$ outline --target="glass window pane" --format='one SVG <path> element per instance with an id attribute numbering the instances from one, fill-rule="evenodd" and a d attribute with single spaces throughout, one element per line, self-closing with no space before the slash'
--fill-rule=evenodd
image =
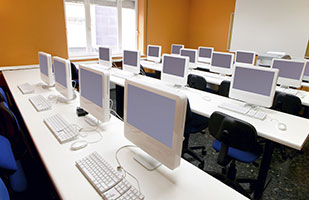
<path id="1" fill-rule="evenodd" d="M 136 13 L 135 9 L 122 8 L 122 48 L 125 49 L 129 49 L 136 50 L 137 48 L 136 25 Z"/>
<path id="2" fill-rule="evenodd" d="M 118 19 L 117 8 L 115 7 L 102 6 L 96 5 L 92 5 L 91 7 L 92 15 L 91 13 L 92 19 L 92 29 L 93 43 L 97 46 L 104 46 L 111 47 L 112 49 L 113 54 L 114 54 L 119 51 L 118 48 Z"/>
<path id="3" fill-rule="evenodd" d="M 69 52 L 74 51 L 85 51 L 86 49 L 86 35 L 85 16 L 85 12 L 84 5 L 80 3 L 67 3 L 69 2 L 65 3 L 66 15 L 67 36 Z"/>

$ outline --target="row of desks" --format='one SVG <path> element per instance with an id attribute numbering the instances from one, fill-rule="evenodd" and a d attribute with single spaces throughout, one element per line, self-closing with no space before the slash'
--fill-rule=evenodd
<path id="1" fill-rule="evenodd" d="M 94 144 L 90 144 L 84 149 L 75 152 L 70 150 L 71 143 L 64 144 L 60 144 L 43 122 L 43 118 L 59 113 L 71 124 L 77 124 L 81 127 L 90 127 L 83 119 L 76 116 L 76 107 L 79 106 L 79 98 L 67 104 L 52 102 L 52 110 L 41 112 L 37 112 L 28 99 L 31 96 L 40 94 L 47 98 L 51 95 L 59 95 L 54 88 L 46 90 L 42 88 L 42 84 L 40 80 L 39 69 L 31 69 L 29 70 L 3 71 L 4 77 L 19 110 L 24 120 L 30 135 L 44 165 L 61 199 L 101 199 L 98 193 L 81 173 L 75 165 L 75 161 L 95 151 L 103 155 L 104 159 L 116 168 L 117 164 L 115 157 L 115 152 L 121 147 L 125 145 L 131 144 L 123 135 L 123 122 L 112 116 L 110 122 L 105 123 L 100 125 L 98 129 L 104 138 L 99 142 Z M 174 170 L 170 170 L 164 166 L 162 166 L 151 172 L 147 171 L 133 159 L 134 149 L 125 149 L 119 154 L 119 158 L 124 168 L 135 176 L 139 180 L 142 192 L 147 199 L 155 199 L 153 200 L 165 199 L 248 199 L 247 198 L 225 185 L 208 174 L 182 159 L 180 166 Z M 17 87 L 17 85 L 27 82 L 36 88 L 34 94 L 23 95 Z M 91 141 L 98 139 L 98 134 L 91 131 L 85 139 Z M 119 83 L 125 81 L 111 75 L 112 80 Z M 131 178 L 127 179 L 135 186 L 135 181 Z"/>

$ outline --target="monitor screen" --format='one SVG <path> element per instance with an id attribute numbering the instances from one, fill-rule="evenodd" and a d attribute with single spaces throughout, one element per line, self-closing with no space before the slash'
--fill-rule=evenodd
<path id="1" fill-rule="evenodd" d="M 253 52 L 237 51 L 236 54 L 236 62 L 238 63 L 253 64 L 255 54 Z"/>
<path id="2" fill-rule="evenodd" d="M 106 61 L 110 61 L 109 48 L 99 47 L 99 59 L 102 60 Z"/>
<path id="3" fill-rule="evenodd" d="M 306 63 L 304 75 L 305 76 L 309 77 L 309 61 L 306 62 Z"/>
<path id="4" fill-rule="evenodd" d="M 233 75 L 234 77 L 233 88 L 247 92 L 255 93 L 260 95 L 269 96 L 271 95 L 272 85 L 274 77 L 275 72 L 267 71 L 263 71 L 258 69 L 252 68 L 248 68 L 236 67 Z"/>
<path id="5" fill-rule="evenodd" d="M 134 66 L 132 67 L 137 67 L 138 59 L 138 53 L 133 51 L 126 51 L 125 49 L 123 57 L 123 62 L 125 65 Z"/>
<path id="6" fill-rule="evenodd" d="M 211 48 L 201 48 L 203 47 L 199 48 L 199 57 L 207 58 L 211 58 L 212 53 L 213 49 Z"/>
<path id="7" fill-rule="evenodd" d="M 127 122 L 138 129 L 142 131 L 151 137 L 159 141 L 163 144 L 171 148 L 173 143 L 174 125 L 176 106 L 176 101 L 161 95 L 145 90 L 132 85 L 128 85 L 127 92 Z"/>
<path id="8" fill-rule="evenodd" d="M 273 63 L 272 68 L 279 69 L 279 77 L 291 79 L 298 80 L 301 78 L 302 72 L 303 72 L 304 62 L 299 62 L 288 60 L 274 60 Z"/>
<path id="9" fill-rule="evenodd" d="M 41 73 L 46 74 L 44 75 L 48 76 L 48 67 L 47 56 L 45 55 L 39 54 L 39 61 L 40 69 Z"/>
<path id="10" fill-rule="evenodd" d="M 189 57 L 189 62 L 191 63 L 195 63 L 196 61 L 196 51 L 187 49 L 181 49 L 180 54 L 181 56 L 185 56 Z"/>
<path id="11" fill-rule="evenodd" d="M 81 68 L 79 74 L 80 72 L 81 86 L 80 84 L 81 90 L 81 96 L 85 97 L 85 98 L 94 103 L 100 107 L 102 107 L 102 100 L 103 96 L 102 91 L 102 75 L 92 72 L 83 68 Z"/>
<path id="12" fill-rule="evenodd" d="M 170 74 L 175 76 L 184 77 L 185 69 L 186 60 L 180 57 L 176 57 L 170 56 L 165 55 L 163 61 L 163 73 Z"/>
<path id="13" fill-rule="evenodd" d="M 161 47 L 149 46 L 148 51 L 148 56 L 157 57 L 161 56 L 159 54 L 159 48 Z"/>
<path id="14" fill-rule="evenodd" d="M 214 52 L 212 55 L 211 66 L 214 66 L 228 69 L 231 68 L 231 63 L 232 55 L 228 54 L 223 54 Z"/>
<path id="15" fill-rule="evenodd" d="M 180 49 L 184 47 L 183 45 L 172 45 L 172 49 L 171 53 L 174 54 L 180 54 Z"/>
<path id="16" fill-rule="evenodd" d="M 67 88 L 66 71 L 66 67 L 65 63 L 59 61 L 55 59 L 54 58 L 54 63 L 53 63 L 55 71 L 55 78 L 56 82 L 60 83 L 60 84 L 66 88 Z"/>

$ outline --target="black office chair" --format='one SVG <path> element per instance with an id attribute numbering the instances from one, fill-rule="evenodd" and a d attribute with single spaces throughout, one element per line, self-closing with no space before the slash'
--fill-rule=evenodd
<path id="1" fill-rule="evenodd" d="M 184 140 L 183 144 L 182 157 L 184 154 L 188 154 L 200 163 L 198 167 L 202 169 L 204 168 L 204 160 L 202 156 L 198 155 L 195 151 L 197 150 L 201 150 L 202 155 L 206 155 L 206 153 L 205 146 L 201 145 L 202 146 L 189 146 L 189 139 L 191 134 L 194 134 L 202 131 L 208 127 L 208 121 L 209 119 L 200 115 L 191 112 L 189 101 L 188 100 L 187 107 L 186 118 L 184 134 L 185 139 Z"/>
<path id="2" fill-rule="evenodd" d="M 222 81 L 220 85 L 218 90 L 218 94 L 225 97 L 229 97 L 230 81 L 225 80 L 223 81 Z"/>
<path id="3" fill-rule="evenodd" d="M 300 115 L 299 113 L 302 107 L 302 103 L 299 97 L 297 97 L 297 96 L 277 91 L 275 94 L 273 106 L 271 108 L 278 111 L 293 115 L 297 116 L 301 116 Z M 288 156 L 291 158 L 295 156 L 293 155 L 288 155 L 286 151 L 286 147 L 282 145 L 279 146 L 281 154 L 283 160 L 285 160 L 289 157 Z"/>
<path id="4" fill-rule="evenodd" d="M 207 81 L 204 77 L 192 74 L 189 74 L 188 77 L 187 83 L 189 87 L 203 91 L 212 93 L 216 93 L 212 90 L 213 89 L 207 88 Z"/>
<path id="5" fill-rule="evenodd" d="M 301 109 L 302 105 L 300 98 L 294 95 L 289 94 L 277 91 L 274 98 L 274 102 L 272 108 L 272 109 L 280 111 L 286 113 L 298 116 L 300 116 L 299 113 Z"/>
<path id="6" fill-rule="evenodd" d="M 146 72 L 143 66 L 141 64 L 140 67 L 140 74 L 145 75 L 149 77 L 156 78 L 156 79 L 160 79 L 161 75 L 161 72 L 157 71 L 156 71 L 153 73 Z"/>
<path id="7" fill-rule="evenodd" d="M 71 69 L 72 81 L 75 81 L 73 82 L 72 82 L 72 86 L 76 88 L 77 90 L 79 87 L 79 73 L 77 68 L 74 63 L 71 63 Z"/>
<path id="8" fill-rule="evenodd" d="M 259 158 L 262 153 L 262 148 L 257 142 L 257 133 L 254 127 L 250 124 L 244 121 L 235 118 L 220 112 L 214 112 L 211 116 L 209 122 L 209 127 L 208 127 L 210 134 L 217 139 L 213 142 L 213 147 L 219 154 L 217 159 L 217 163 L 222 167 L 222 173 L 208 172 L 213 176 L 230 186 L 239 192 L 250 198 L 250 193 L 255 186 L 256 180 L 247 178 L 236 178 L 236 173 L 237 173 L 235 161 L 246 163 L 251 163 L 255 164 L 255 161 Z M 247 192 L 239 183 L 250 183 L 250 187 L 251 191 Z"/>

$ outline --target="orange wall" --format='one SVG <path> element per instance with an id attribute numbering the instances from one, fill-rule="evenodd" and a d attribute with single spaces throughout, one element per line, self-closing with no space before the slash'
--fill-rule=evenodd
<path id="1" fill-rule="evenodd" d="M 63 1 L 64 0 L 0 0 L 0 25 L 1 29 L 0 34 L 0 66 L 8 66 L 17 65 L 34 64 L 38 63 L 38 59 L 37 52 L 41 50 L 59 56 L 66 58 L 68 57 L 67 50 L 67 45 Z"/>
<path id="2" fill-rule="evenodd" d="M 227 51 L 228 30 L 229 32 L 230 16 L 233 11 L 234 13 L 235 3 L 236 0 L 223 0 L 219 1 L 209 0 L 191 0 L 189 15 L 190 20 L 189 27 L 187 42 L 188 47 L 192 48 L 196 48 L 199 46 L 205 46 L 214 47 L 216 51 Z"/>
<path id="3" fill-rule="evenodd" d="M 187 37 L 187 31 L 189 22 L 188 15 L 189 8 L 191 0 L 148 0 L 148 25 L 147 44 L 153 44 L 162 45 L 162 53 L 170 53 L 171 44 L 174 43 L 185 44 Z"/>

